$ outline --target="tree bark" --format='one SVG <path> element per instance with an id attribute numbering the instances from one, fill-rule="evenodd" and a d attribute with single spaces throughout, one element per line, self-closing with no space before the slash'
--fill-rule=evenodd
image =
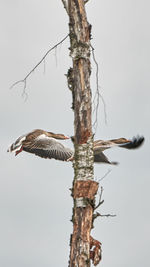
<path id="1" fill-rule="evenodd" d="M 85 8 L 85 0 L 62 0 L 63 3 L 69 17 L 70 54 L 72 60 L 73 66 L 69 69 L 67 77 L 68 79 L 68 86 L 72 93 L 73 99 L 74 121 L 75 153 L 73 165 L 74 167 L 74 177 L 72 193 L 74 203 L 72 220 L 73 224 L 73 233 L 70 240 L 70 254 L 69 267 L 89 267 L 91 258 L 95 266 L 99 263 L 101 256 L 100 243 L 92 238 L 90 234 L 93 222 L 93 213 L 95 202 L 95 198 L 98 188 L 98 183 L 94 181 L 93 160 L 94 160 L 93 153 L 93 144 L 92 123 L 91 112 L 92 108 L 91 101 L 90 74 L 91 74 L 90 53 L 90 47 L 91 27 L 87 20 Z"/>
<path id="2" fill-rule="evenodd" d="M 70 0 L 68 3 L 69 27 L 70 43 L 70 55 L 72 58 L 73 64 L 73 68 L 70 69 L 68 73 L 68 79 L 70 82 L 70 86 L 73 96 L 74 120 L 75 144 L 74 178 L 73 185 L 73 197 L 74 201 L 73 216 L 73 233 L 71 237 L 70 247 L 71 245 L 69 266 L 72 267 L 78 266 L 83 267 L 90 266 L 90 235 L 92 224 L 93 213 L 94 197 L 98 188 L 98 184 L 93 181 L 93 141 L 91 115 L 91 100 L 90 77 L 91 72 L 90 57 L 90 34 L 91 28 L 87 20 L 84 1 L 82 0 Z"/>

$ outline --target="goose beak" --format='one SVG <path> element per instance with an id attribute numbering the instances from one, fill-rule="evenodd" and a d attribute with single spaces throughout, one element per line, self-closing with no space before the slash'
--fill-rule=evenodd
<path id="1" fill-rule="evenodd" d="M 17 156 L 21 151 L 22 153 L 23 147 L 23 146 L 21 146 L 21 148 L 15 152 L 15 156 Z"/>

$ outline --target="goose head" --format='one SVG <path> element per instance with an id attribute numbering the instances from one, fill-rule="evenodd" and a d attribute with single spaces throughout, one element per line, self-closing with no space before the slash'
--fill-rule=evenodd
<path id="1" fill-rule="evenodd" d="M 8 149 L 7 152 L 15 152 L 15 155 L 19 154 L 22 150 L 23 148 L 23 142 L 26 138 L 25 134 L 24 136 L 19 137 Z"/>

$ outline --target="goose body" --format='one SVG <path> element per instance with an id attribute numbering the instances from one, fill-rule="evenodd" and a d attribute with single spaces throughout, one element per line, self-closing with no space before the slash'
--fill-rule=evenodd
<path id="1" fill-rule="evenodd" d="M 38 129 L 37 130 L 33 130 L 33 131 L 18 138 L 10 147 L 7 151 L 10 152 L 15 152 L 15 155 L 18 155 L 20 152 L 25 151 L 31 153 L 32 153 L 43 158 L 49 158 L 49 159 L 53 158 L 59 160 L 65 161 L 72 156 L 72 150 L 63 146 L 58 140 L 63 140 L 68 139 L 70 138 L 62 134 L 57 134 Z"/>
<path id="2" fill-rule="evenodd" d="M 62 134 L 55 134 L 51 132 L 48 132 L 43 130 L 37 129 L 38 130 L 33 130 L 33 131 L 20 137 L 11 145 L 7 151 L 10 152 L 15 152 L 15 155 L 18 155 L 21 151 L 25 151 L 31 153 L 32 153 L 43 158 L 47 158 L 51 159 L 53 158 L 57 160 L 66 161 L 70 161 L 73 159 L 74 151 L 69 148 L 68 148 L 59 142 L 58 140 L 63 140 L 68 139 L 70 138 Z M 105 141 L 101 140 L 98 140 L 94 141 L 93 147 L 94 151 L 94 162 L 100 163 L 117 164 L 116 162 L 112 162 L 107 158 L 103 152 L 105 150 L 116 146 L 128 149 L 134 149 L 140 147 L 144 140 L 144 137 L 140 136 L 142 137 L 136 136 L 138 137 L 134 137 L 130 140 L 123 138 L 114 139 Z M 74 137 L 71 137 L 71 138 L 74 143 Z"/>

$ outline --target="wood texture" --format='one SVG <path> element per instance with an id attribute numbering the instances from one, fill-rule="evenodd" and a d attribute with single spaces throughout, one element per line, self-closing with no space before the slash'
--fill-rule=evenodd
<path id="1" fill-rule="evenodd" d="M 93 181 L 93 141 L 91 115 L 91 99 L 90 76 L 91 72 L 90 57 L 90 35 L 91 27 L 87 20 L 85 8 L 85 4 L 83 0 L 70 0 L 68 3 L 69 27 L 70 43 L 70 54 L 73 63 L 72 66 L 68 72 L 68 81 L 69 89 L 71 89 L 73 98 L 74 120 L 75 151 L 74 172 L 74 178 L 72 194 L 74 201 L 73 215 L 72 219 L 73 223 L 73 234 L 71 234 L 69 267 L 90 267 L 90 247 L 91 249 L 90 240 L 91 242 L 90 235 L 92 225 L 93 211 L 93 207 L 96 193 L 99 185 Z"/>

